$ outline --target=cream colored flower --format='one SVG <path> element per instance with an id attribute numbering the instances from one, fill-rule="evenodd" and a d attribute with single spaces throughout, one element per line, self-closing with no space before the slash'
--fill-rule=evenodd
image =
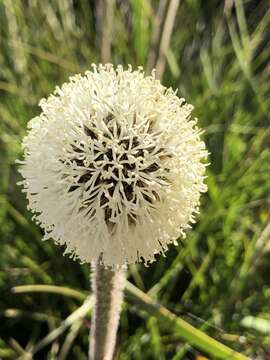
<path id="1" fill-rule="evenodd" d="M 29 123 L 29 131 L 23 142 L 24 158 L 20 171 L 24 178 L 22 182 L 35 220 L 45 231 L 44 239 L 53 238 L 57 243 L 66 245 L 66 252 L 86 263 L 101 258 L 103 265 L 114 266 L 141 261 L 146 263 L 155 260 L 154 254 L 166 251 L 169 243 L 175 242 L 194 221 L 194 216 L 198 211 L 200 193 L 206 191 L 204 180 L 205 165 L 202 161 L 207 155 L 204 142 L 200 141 L 200 131 L 196 126 L 196 120 L 191 120 L 192 106 L 176 96 L 175 92 L 162 86 L 153 74 L 146 77 L 141 68 L 135 71 L 130 67 L 125 71 L 122 66 L 106 65 L 93 66 L 93 70 L 70 78 L 61 88 L 57 87 L 54 94 L 40 102 L 42 113 Z"/>

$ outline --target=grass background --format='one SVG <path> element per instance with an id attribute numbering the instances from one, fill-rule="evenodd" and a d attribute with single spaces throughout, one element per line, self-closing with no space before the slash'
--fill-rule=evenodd
<path id="1" fill-rule="evenodd" d="M 173 312 L 218 340 L 255 359 L 270 359 L 270 244 L 269 240 L 270 166 L 270 112 L 270 68 L 269 64 L 270 10 L 268 0 L 252 1 L 182 0 L 177 11 L 169 48 L 166 54 L 163 83 L 175 89 L 195 106 L 194 115 L 199 118 L 199 125 L 206 130 L 204 137 L 210 153 L 207 182 L 210 190 L 202 198 L 201 214 L 195 227 L 177 248 L 171 247 L 165 258 L 160 258 L 149 269 L 139 265 L 130 267 L 129 280 Z M 163 6 L 157 1 L 144 0 L 103 2 L 83 0 L 0 0 L 0 165 L 0 359 L 26 359 L 25 351 L 36 347 L 47 334 L 60 326 L 62 321 L 82 304 L 82 299 L 54 293 L 30 293 L 14 294 L 11 290 L 14 286 L 28 284 L 44 284 L 69 287 L 83 293 L 89 290 L 89 269 L 62 256 L 62 251 L 51 242 L 41 242 L 41 232 L 33 223 L 24 196 L 15 183 L 20 180 L 14 161 L 21 156 L 21 140 L 26 132 L 27 121 L 39 113 L 38 102 L 71 75 L 89 68 L 90 64 L 110 57 L 113 63 L 144 65 L 147 71 L 157 62 L 161 35 L 155 43 L 153 33 L 158 29 L 154 14 Z M 199 350 L 182 341 L 180 333 L 130 302 L 127 296 L 122 312 L 117 353 L 119 360 L 138 359 L 202 359 Z M 65 332 L 37 351 L 33 359 L 87 359 L 89 315 L 69 325 Z M 164 30 L 162 21 L 160 25 L 161 34 Z"/>

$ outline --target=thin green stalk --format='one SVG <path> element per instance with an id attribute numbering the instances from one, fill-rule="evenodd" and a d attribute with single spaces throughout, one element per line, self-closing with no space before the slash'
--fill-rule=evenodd
<path id="1" fill-rule="evenodd" d="M 91 295 L 90 297 L 86 298 L 86 299 L 82 305 L 78 308 L 64 320 L 62 322 L 58 328 L 56 328 L 49 333 L 40 341 L 35 345 L 31 351 L 32 356 L 54 341 L 60 336 L 71 326 L 75 323 L 79 321 L 87 316 L 91 310 L 93 306 L 93 299 Z"/>
<path id="2" fill-rule="evenodd" d="M 164 25 L 161 37 L 160 44 L 159 53 L 156 64 L 156 74 L 157 78 L 162 79 L 163 74 L 165 69 L 166 62 L 166 58 L 167 54 L 170 44 L 171 37 L 174 25 L 177 12 L 178 8 L 180 4 L 180 0 L 172 0 L 169 4 L 169 5 L 166 17 L 164 23 Z"/>
<path id="3" fill-rule="evenodd" d="M 148 295 L 127 281 L 125 288 L 127 293 L 130 297 L 130 300 L 135 303 L 138 303 L 140 307 L 159 319 L 164 321 L 179 332 L 179 336 L 183 338 L 189 344 L 194 346 L 212 356 L 219 359 L 234 360 L 248 360 L 249 358 L 242 354 L 237 352 L 212 338 L 203 332 L 197 329 L 182 319 L 176 316 L 163 306 L 159 304 Z M 30 285 L 28 286 L 20 286 L 16 287 L 16 293 L 38 292 L 52 292 L 59 288 L 46 285 Z M 124 284 L 124 277 L 122 272 L 122 287 Z M 82 297 L 86 298 L 85 294 L 81 293 Z M 116 274 L 111 271 L 111 276 Z M 103 272 L 110 271 L 104 269 Z M 74 316 L 72 313 L 72 318 L 74 321 Z M 110 272 L 106 275 L 109 276 Z M 115 281 L 116 285 L 117 281 Z"/>
<path id="4" fill-rule="evenodd" d="M 152 300 L 149 296 L 137 288 L 133 285 L 127 281 L 126 288 L 127 292 L 131 295 L 133 299 L 140 302 L 146 310 L 161 320 L 165 320 L 169 325 L 173 327 L 178 331 L 180 336 L 190 344 L 207 353 L 219 359 L 234 360 L 249 360 L 246 356 L 235 351 L 226 346 L 205 334 L 205 333 L 195 328 L 185 321 L 172 313 L 167 309 L 161 305 Z"/>
<path id="5" fill-rule="evenodd" d="M 84 300 L 87 296 L 83 294 L 83 292 L 73 289 L 66 287 L 51 285 L 20 285 L 22 286 L 17 286 L 12 288 L 11 290 L 12 292 L 17 294 L 22 293 L 35 292 L 39 293 L 41 292 L 58 294 L 61 295 L 76 298 L 80 300 Z"/>

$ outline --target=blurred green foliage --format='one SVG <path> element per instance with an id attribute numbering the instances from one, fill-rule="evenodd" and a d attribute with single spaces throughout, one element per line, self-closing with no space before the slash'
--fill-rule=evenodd
<path id="1" fill-rule="evenodd" d="M 270 10 L 268 0 L 224 1 L 182 0 L 178 10 L 167 56 L 163 83 L 173 88 L 195 106 L 194 114 L 199 120 L 199 126 L 207 130 L 204 135 L 210 153 L 207 182 L 210 190 L 202 199 L 201 214 L 195 227 L 178 247 L 171 247 L 165 258 L 161 258 L 149 268 L 138 266 L 130 266 L 129 280 L 173 312 L 227 345 L 254 358 L 266 359 L 270 357 L 270 335 L 269 331 L 270 311 L 270 246 L 269 238 L 270 168 L 270 65 Z M 33 224 L 24 196 L 16 184 L 20 180 L 15 162 L 21 155 L 20 143 L 26 131 L 27 121 L 39 113 L 38 102 L 71 75 L 88 69 L 91 63 L 100 61 L 101 47 L 106 46 L 101 38 L 104 19 L 102 12 L 109 2 L 100 3 L 86 0 L 0 0 L 0 161 L 1 165 L 0 190 L 0 359 L 26 359 L 25 350 L 30 350 L 82 304 L 81 299 L 59 294 L 30 293 L 17 295 L 11 292 L 13 286 L 27 284 L 44 284 L 70 287 L 85 293 L 89 287 L 89 269 L 62 256 L 62 251 L 51 242 L 41 242 L 41 231 Z M 199 352 L 181 340 L 181 335 L 126 300 L 122 313 L 117 350 L 119 359 L 195 359 Z M 159 1 L 141 0 L 128 1 L 116 0 L 110 4 L 114 15 L 111 27 L 112 52 L 111 61 L 116 64 L 149 65 L 149 52 L 153 50 L 152 34 L 155 29 L 155 16 Z M 35 354 L 34 359 L 87 359 L 89 325 L 87 318 L 76 322 L 59 336 Z"/>

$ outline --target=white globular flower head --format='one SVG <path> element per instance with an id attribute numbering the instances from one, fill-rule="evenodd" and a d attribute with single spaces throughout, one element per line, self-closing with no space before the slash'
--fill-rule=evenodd
<path id="1" fill-rule="evenodd" d="M 155 255 L 166 251 L 169 243 L 176 241 L 195 220 L 194 216 L 198 211 L 200 194 L 206 190 L 204 179 L 206 151 L 204 142 L 200 138 L 201 132 L 196 125 L 196 120 L 191 119 L 192 106 L 188 104 L 171 89 L 165 88 L 155 77 L 155 72 L 150 76 L 145 76 L 141 67 L 134 72 L 130 65 L 127 70 L 120 66 L 106 65 L 95 66 L 84 74 L 71 77 L 69 82 L 56 89 L 53 95 L 39 101 L 43 112 L 29 123 L 29 131 L 23 142 L 24 156 L 20 170 L 24 180 L 21 182 L 27 195 L 29 207 L 34 213 L 34 219 L 44 230 L 44 239 L 52 238 L 58 243 L 66 246 L 66 252 L 84 262 L 100 259 L 101 263 L 110 267 L 142 261 L 146 264 L 155 260 Z"/>

